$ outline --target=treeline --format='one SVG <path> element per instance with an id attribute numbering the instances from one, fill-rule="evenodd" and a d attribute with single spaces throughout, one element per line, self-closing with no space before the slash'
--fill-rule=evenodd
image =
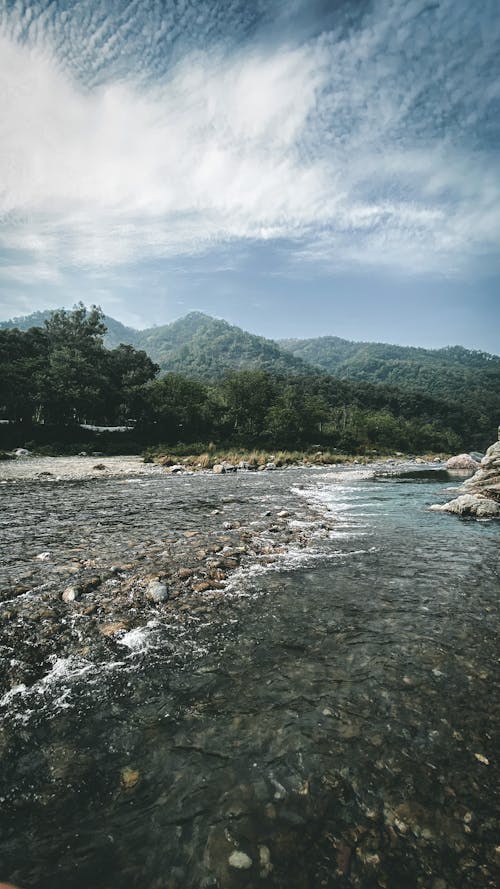
<path id="1" fill-rule="evenodd" d="M 173 373 L 158 377 L 158 369 L 145 352 L 124 344 L 110 351 L 103 346 L 105 327 L 101 310 L 94 306 L 89 311 L 81 304 L 70 312 L 59 310 L 46 320 L 42 328 L 0 330 L 0 417 L 11 421 L 33 441 L 37 428 L 78 428 L 79 424 L 110 425 L 132 425 L 142 444 L 212 442 L 248 446 L 292 448 L 315 446 L 335 447 L 345 452 L 386 451 L 456 451 L 462 448 L 483 448 L 493 439 L 494 421 L 478 411 L 464 411 L 460 404 L 440 401 L 426 395 L 387 386 L 336 379 L 320 372 L 293 376 L 260 370 L 244 370 L 230 373 L 210 384 Z"/>

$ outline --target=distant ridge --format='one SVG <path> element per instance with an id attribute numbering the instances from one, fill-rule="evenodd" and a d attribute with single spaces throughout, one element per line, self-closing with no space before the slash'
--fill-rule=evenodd
<path id="1" fill-rule="evenodd" d="M 379 383 L 425 394 L 461 405 L 483 406 L 486 415 L 500 418 L 500 357 L 458 346 L 450 346 L 436 350 L 379 343 L 349 341 L 335 336 L 306 339 L 285 339 L 277 342 L 249 333 L 234 325 L 200 312 L 193 312 L 169 324 L 138 331 L 108 316 L 104 318 L 108 329 L 104 342 L 109 349 L 123 342 L 146 351 L 164 372 L 174 372 L 205 381 L 216 380 L 230 370 L 259 369 L 282 375 L 325 373 L 338 378 L 360 382 Z M 17 327 L 24 330 L 32 326 L 41 326 L 52 313 L 47 310 L 0 323 L 0 328 Z"/>

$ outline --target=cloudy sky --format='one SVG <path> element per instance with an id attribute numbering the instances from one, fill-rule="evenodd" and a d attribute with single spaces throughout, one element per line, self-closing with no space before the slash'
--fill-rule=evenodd
<path id="1" fill-rule="evenodd" d="M 101 305 L 107 313 L 137 327 L 168 322 L 196 308 L 271 337 L 326 334 L 434 346 L 455 343 L 500 353 L 500 9 L 495 0 L 174 0 L 0 0 L 0 318 L 82 301 Z"/>

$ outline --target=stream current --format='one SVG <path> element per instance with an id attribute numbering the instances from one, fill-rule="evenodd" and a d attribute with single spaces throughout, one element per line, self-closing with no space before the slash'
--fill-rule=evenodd
<path id="1" fill-rule="evenodd" d="M 436 889 L 497 886 L 500 860 L 499 752 L 499 523 L 466 521 L 427 510 L 430 504 L 448 499 L 449 478 L 441 471 L 416 468 L 399 472 L 363 469 L 282 470 L 271 473 L 136 479 L 129 485 L 113 479 L 70 483 L 4 485 L 1 492 L 5 530 L 22 523 L 24 559 L 40 550 L 40 539 L 70 559 L 76 531 L 95 552 L 137 545 L 158 527 L 201 528 L 214 506 L 249 524 L 272 503 L 310 535 L 310 546 L 298 551 L 292 544 L 277 564 L 245 566 L 232 575 L 222 604 L 178 629 L 175 623 L 152 620 L 122 636 L 107 660 L 59 658 L 41 681 L 5 694 L 0 703 L 0 876 L 26 889 L 201 889 L 238 887 Z M 12 573 L 23 568 L 14 533 L 4 554 Z M 326 537 L 316 534 L 323 514 L 336 523 Z"/>

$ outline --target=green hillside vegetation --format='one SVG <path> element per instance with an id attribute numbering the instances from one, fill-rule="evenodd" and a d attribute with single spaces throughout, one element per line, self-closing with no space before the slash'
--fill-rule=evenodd
<path id="1" fill-rule="evenodd" d="M 327 336 L 305 340 L 280 340 L 280 346 L 318 369 L 342 379 L 388 384 L 400 388 L 420 391 L 439 399 L 448 400 L 482 409 L 486 415 L 500 417 L 500 357 L 479 351 L 468 350 L 460 346 L 452 346 L 434 350 L 377 343 L 350 342 L 337 337 Z"/>
<path id="2" fill-rule="evenodd" d="M 485 447 L 496 433 L 497 414 L 479 399 L 474 403 L 464 398 L 445 399 L 409 388 L 352 379 L 337 379 L 281 352 L 276 344 L 195 312 L 165 328 L 142 332 L 141 338 L 153 355 L 163 348 L 164 367 L 179 367 L 183 373 L 172 370 L 159 376 L 159 368 L 145 351 L 124 343 L 113 349 L 105 349 L 106 322 L 100 308 L 77 306 L 71 313 L 60 309 L 45 320 L 42 327 L 0 329 L 0 417 L 14 422 L 0 425 L 4 448 L 10 434 L 36 441 L 41 435 L 47 440 L 49 427 L 76 430 L 79 424 L 108 425 L 132 424 L 137 440 L 146 443 L 213 442 L 246 446 L 293 448 L 324 447 L 355 453 L 402 451 L 438 452 Z"/>
<path id="3" fill-rule="evenodd" d="M 128 344 L 134 346 L 138 346 L 138 340 L 140 332 L 123 324 L 112 317 L 103 314 L 102 317 L 106 329 L 103 337 L 103 341 L 106 348 L 113 349 L 122 344 Z M 0 330 L 6 330 L 17 329 L 22 331 L 26 331 L 34 327 L 43 328 L 46 321 L 49 321 L 54 313 L 62 310 L 46 310 L 35 312 L 25 316 L 19 317 L 4 321 L 0 321 Z"/>
<path id="4" fill-rule="evenodd" d="M 258 369 L 276 373 L 307 373 L 308 367 L 302 360 L 283 350 L 273 341 L 249 333 L 223 320 L 215 319 L 200 312 L 194 312 L 170 324 L 138 332 L 133 344 L 145 350 L 160 367 L 163 372 L 181 373 L 193 378 L 208 381 L 221 378 L 228 370 Z"/>

